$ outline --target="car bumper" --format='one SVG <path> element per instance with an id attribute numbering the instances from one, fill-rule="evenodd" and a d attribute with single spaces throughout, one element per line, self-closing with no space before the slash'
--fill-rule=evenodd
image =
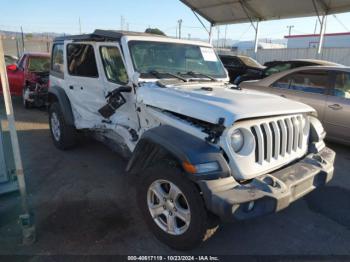
<path id="1" fill-rule="evenodd" d="M 332 179 L 334 169 L 333 165 L 335 157 L 335 152 L 328 148 L 325 148 L 316 154 L 310 154 L 297 162 L 275 172 L 258 177 L 245 184 L 240 184 L 232 177 L 225 178 L 216 180 L 204 181 L 203 180 L 198 182 L 203 194 L 207 208 L 212 212 L 220 217 L 223 221 L 243 220 L 277 212 L 287 207 L 291 203 L 315 189 L 327 183 Z"/>

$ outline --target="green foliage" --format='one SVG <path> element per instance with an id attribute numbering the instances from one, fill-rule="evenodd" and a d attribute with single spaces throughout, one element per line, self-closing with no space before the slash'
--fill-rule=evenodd
<path id="1" fill-rule="evenodd" d="M 159 29 L 157 28 L 148 28 L 145 30 L 145 34 L 146 33 L 161 35 L 166 36 L 166 34 Z"/>

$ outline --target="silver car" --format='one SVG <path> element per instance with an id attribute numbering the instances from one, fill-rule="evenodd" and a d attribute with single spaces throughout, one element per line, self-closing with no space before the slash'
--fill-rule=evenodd
<path id="1" fill-rule="evenodd" d="M 327 132 L 327 138 L 333 140 L 350 145 L 350 67 L 336 67 L 310 66 L 295 69 L 276 74 L 261 80 L 241 82 L 240 87 L 244 89 L 252 89 L 275 94 L 290 99 L 302 102 L 311 106 L 317 111 L 318 117 L 322 122 Z"/>

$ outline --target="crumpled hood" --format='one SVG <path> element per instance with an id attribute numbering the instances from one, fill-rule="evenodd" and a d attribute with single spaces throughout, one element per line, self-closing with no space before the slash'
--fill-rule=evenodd
<path id="1" fill-rule="evenodd" d="M 273 95 L 251 90 L 239 90 L 226 88 L 224 84 L 210 83 L 190 84 L 186 86 L 182 85 L 161 87 L 154 83 L 147 83 L 138 88 L 137 97 L 138 102 L 147 105 L 174 112 L 194 118 L 212 123 L 218 123 L 219 118 L 225 118 L 224 126 L 228 127 L 238 120 L 250 118 L 290 114 L 304 113 L 314 111 L 314 109 L 304 104 Z M 211 87 L 212 91 L 201 90 L 202 87 Z"/>

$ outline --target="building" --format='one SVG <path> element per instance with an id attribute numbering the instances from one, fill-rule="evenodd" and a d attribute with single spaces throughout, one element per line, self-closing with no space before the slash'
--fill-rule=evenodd
<path id="1" fill-rule="evenodd" d="M 240 41 L 238 42 L 233 44 L 231 48 L 233 52 L 234 51 L 244 51 L 252 49 L 256 48 L 255 47 L 255 42 L 253 41 Z M 258 45 L 258 49 L 276 49 L 287 48 L 285 47 L 287 46 L 282 43 L 275 43 L 270 40 L 269 41 L 271 42 L 263 41 L 259 41 Z"/>
<path id="2" fill-rule="evenodd" d="M 285 36 L 285 39 L 287 39 L 287 48 L 317 48 L 319 43 L 320 38 L 320 34 L 310 34 L 306 35 L 295 35 Z M 350 48 L 350 32 L 346 32 L 344 33 L 335 33 L 325 34 L 324 37 L 324 46 L 322 47 L 329 48 L 338 48 L 345 47 Z"/>

